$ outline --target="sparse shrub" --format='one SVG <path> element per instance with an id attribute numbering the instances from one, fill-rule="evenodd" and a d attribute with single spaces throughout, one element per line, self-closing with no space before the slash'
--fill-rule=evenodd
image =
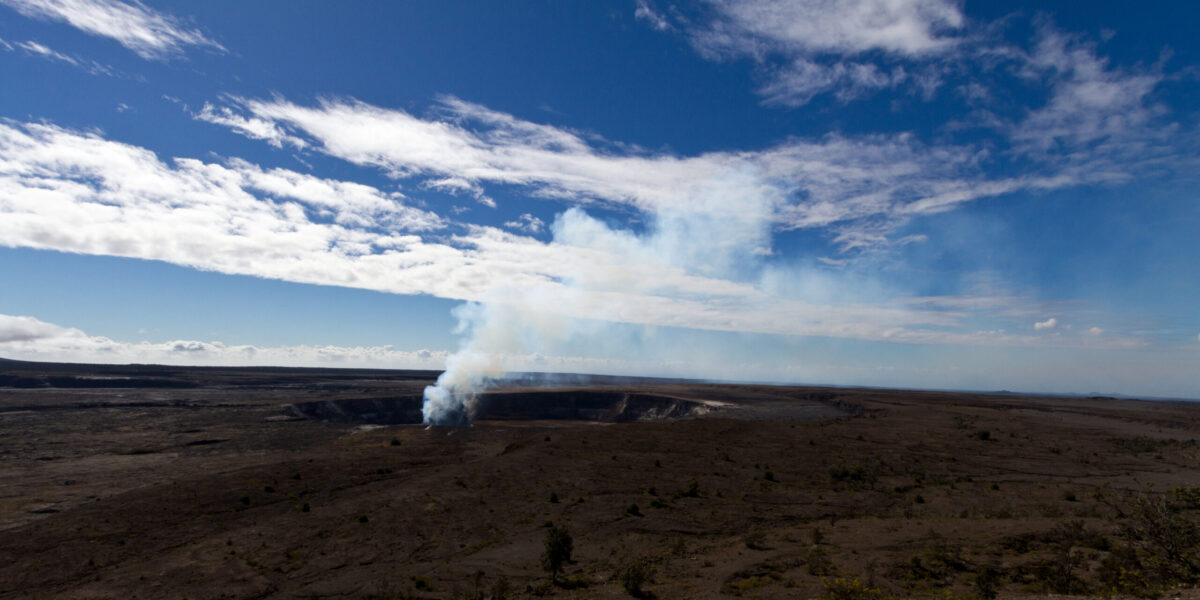
<path id="1" fill-rule="evenodd" d="M 1184 441 L 1176 439 L 1166 439 L 1154 438 L 1146 436 L 1138 436 L 1130 438 L 1110 438 L 1110 441 L 1119 447 L 1133 453 L 1141 453 L 1158 452 L 1167 448 L 1192 448 L 1196 446 L 1197 442 L 1194 438 Z"/>
<path id="2" fill-rule="evenodd" d="M 415 588 L 420 591 L 434 591 L 432 580 L 430 577 L 423 575 L 415 575 L 410 577 L 411 580 Z"/>
<path id="3" fill-rule="evenodd" d="M 668 505 L 660 499 L 656 498 L 651 502 L 650 506 L 657 509 L 664 508 L 668 507 Z"/>
<path id="4" fill-rule="evenodd" d="M 392 446 L 400 446 L 401 442 L 398 438 L 394 437 L 393 437 L 390 442 L 391 447 Z"/>
<path id="5" fill-rule="evenodd" d="M 743 537 L 743 542 L 747 548 L 755 550 L 761 550 L 765 549 L 766 534 L 760 529 L 755 528 L 749 530 Z"/>
<path id="6" fill-rule="evenodd" d="M 593 581 L 590 575 L 583 572 L 579 572 L 566 577 L 558 582 L 558 586 L 568 589 L 575 589 L 586 588 L 592 585 Z"/>
<path id="7" fill-rule="evenodd" d="M 1073 550 L 1067 546 L 1060 546 L 1056 551 L 1052 558 L 1033 565 L 1037 582 L 1047 591 L 1062 594 L 1075 594 L 1086 593 L 1088 589 L 1087 582 L 1080 578 L 1078 574 L 1083 562 L 1083 557 L 1081 553 Z"/>
<path id="8" fill-rule="evenodd" d="M 1002 583 L 1002 573 L 995 567 L 988 565 L 981 568 L 976 574 L 974 580 L 974 589 L 977 596 L 983 600 L 994 600 L 997 596 Z"/>
<path id="9" fill-rule="evenodd" d="M 491 586 L 489 592 L 492 600 L 506 600 L 509 593 L 511 591 L 509 582 L 504 576 L 500 576 Z"/>
<path id="10" fill-rule="evenodd" d="M 991 440 L 991 434 L 989 430 L 981 430 L 976 432 L 973 436 L 982 441 L 987 441 Z"/>
<path id="11" fill-rule="evenodd" d="M 625 510 L 625 514 L 629 516 L 639 517 L 643 516 L 639 508 L 636 503 L 628 506 Z"/>
<path id="12" fill-rule="evenodd" d="M 848 578 L 839 577 L 823 580 L 824 589 L 820 597 L 824 600 L 865 600 L 882 598 L 884 593 L 879 589 L 870 587 L 855 577 Z"/>
<path id="13" fill-rule="evenodd" d="M 822 544 L 824 540 L 824 535 L 821 529 L 814 527 L 810 532 L 810 537 L 811 543 L 815 546 Z"/>
<path id="14" fill-rule="evenodd" d="M 1061 546 L 1075 546 L 1107 551 L 1111 549 L 1111 543 L 1109 539 L 1098 531 L 1088 528 L 1083 520 L 1072 520 L 1057 525 L 1046 536 L 1049 542 Z"/>
<path id="15" fill-rule="evenodd" d="M 359 523 L 364 523 L 364 524 L 369 522 L 369 519 L 367 515 L 360 515 L 357 519 Z"/>
<path id="16" fill-rule="evenodd" d="M 1179 512 L 1162 496 L 1143 495 L 1135 500 L 1129 514 L 1130 520 L 1126 525 L 1123 533 L 1128 540 L 1141 550 L 1141 564 L 1155 575 L 1159 581 L 1165 584 L 1178 583 L 1194 583 L 1200 580 L 1200 530 L 1196 523 Z"/>
<path id="17" fill-rule="evenodd" d="M 764 478 L 766 481 L 775 482 L 776 480 L 774 473 L 770 470 L 766 470 L 764 473 Z"/>
<path id="18" fill-rule="evenodd" d="M 1136 550 L 1130 546 L 1123 546 L 1115 549 L 1101 560 L 1098 571 L 1098 578 L 1105 591 L 1112 594 L 1126 594 L 1142 598 L 1156 598 L 1162 594 L 1162 589 L 1152 581 L 1138 557 Z"/>
<path id="19" fill-rule="evenodd" d="M 651 582 L 656 570 L 651 564 L 643 560 L 635 560 L 622 567 L 616 574 L 616 578 L 621 584 L 623 589 L 632 596 L 636 598 L 643 598 L 647 593 L 642 587 Z"/>
<path id="20" fill-rule="evenodd" d="M 927 501 L 922 497 L 924 496 L 917 494 L 914 499 L 914 503 L 919 504 L 923 504 Z"/>
<path id="21" fill-rule="evenodd" d="M 700 497 L 697 481 L 694 480 L 685 488 L 675 493 L 675 499 L 684 498 L 696 498 Z"/>
<path id="22" fill-rule="evenodd" d="M 1063 500 L 1070 502 L 1077 502 L 1077 497 L 1073 491 L 1068 491 L 1063 494 Z"/>
<path id="23" fill-rule="evenodd" d="M 1170 493 L 1171 500 L 1179 509 L 1188 510 L 1193 510 L 1200 509 L 1200 488 L 1194 487 L 1175 487 Z"/>
<path id="24" fill-rule="evenodd" d="M 816 546 L 808 551 L 804 558 L 808 574 L 815 576 L 823 576 L 832 575 L 837 571 L 828 552 L 824 547 Z"/>
<path id="25" fill-rule="evenodd" d="M 919 556 L 911 556 L 908 561 L 893 566 L 890 572 L 891 576 L 896 579 L 913 582 L 939 579 L 939 575 L 933 571 L 924 564 Z"/>
<path id="26" fill-rule="evenodd" d="M 485 572 L 481 570 L 477 570 L 472 576 L 471 580 L 472 584 L 472 594 L 471 596 L 472 600 L 483 600 L 485 597 L 482 590 L 482 587 L 485 576 Z M 454 596 L 458 596 L 457 592 Z"/>
<path id="27" fill-rule="evenodd" d="M 772 561 L 768 561 L 736 572 L 729 576 L 722 585 L 721 591 L 726 594 L 738 596 L 756 589 L 784 581 L 783 575 L 787 568 L 786 564 Z"/>
<path id="28" fill-rule="evenodd" d="M 552 503 L 559 503 L 559 498 L 555 492 L 552 492 L 549 497 L 549 502 Z"/>
<path id="29" fill-rule="evenodd" d="M 862 466 L 850 467 L 843 465 L 838 465 L 829 469 L 829 475 L 831 483 L 840 484 L 865 485 L 874 485 L 877 480 L 877 476 L 872 470 Z"/>
<path id="30" fill-rule="evenodd" d="M 544 548 L 540 561 L 543 569 L 551 573 L 552 577 L 552 582 L 557 581 L 557 576 L 563 565 L 570 561 L 573 550 L 573 539 L 565 527 L 560 527 L 550 524 L 544 540 Z"/>

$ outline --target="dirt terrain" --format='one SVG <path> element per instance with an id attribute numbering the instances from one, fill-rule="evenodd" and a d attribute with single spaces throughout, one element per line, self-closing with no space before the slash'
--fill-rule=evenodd
<path id="1" fill-rule="evenodd" d="M 1165 595 L 1196 597 L 1189 587 L 1200 575 L 1200 405 L 1115 399 L 721 384 L 623 378 L 533 378 L 488 392 L 473 427 L 427 428 L 419 424 L 420 393 L 436 372 L 57 365 L 0 361 L 0 598 L 623 598 L 823 598 Z M 553 582 L 539 561 L 551 524 L 567 528 L 573 542 L 572 558 Z"/>

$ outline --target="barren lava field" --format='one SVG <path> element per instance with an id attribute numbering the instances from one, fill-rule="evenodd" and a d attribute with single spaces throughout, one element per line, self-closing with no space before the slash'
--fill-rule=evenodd
<path id="1" fill-rule="evenodd" d="M 537 380 L 490 391 L 473 427 L 426 428 L 419 424 L 420 393 L 436 372 L 60 365 L 0 361 L 0 598 L 630 598 L 630 572 L 644 576 L 638 596 L 665 598 L 1027 597 L 1192 594 L 1200 515 L 1200 405 L 1115 399 L 723 384 L 616 378 Z M 550 523 L 568 528 L 574 554 L 554 583 L 538 562 Z"/>

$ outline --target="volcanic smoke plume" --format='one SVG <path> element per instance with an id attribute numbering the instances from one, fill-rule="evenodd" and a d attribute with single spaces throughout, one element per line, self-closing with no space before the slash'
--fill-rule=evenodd
<path id="1" fill-rule="evenodd" d="M 468 425 L 477 408 L 477 397 L 490 383 L 504 376 L 506 358 L 536 353 L 553 355 L 564 346 L 584 340 L 583 346 L 607 346 L 611 354 L 628 357 L 646 355 L 638 340 L 616 335 L 614 323 L 648 323 L 635 317 L 647 303 L 714 293 L 716 289 L 755 287 L 752 279 L 762 274 L 764 249 L 769 253 L 772 223 L 784 193 L 751 169 L 738 169 L 697 182 L 652 205 L 644 234 L 614 227 L 574 207 L 559 215 L 550 228 L 554 238 L 547 250 L 554 253 L 554 272 L 547 272 L 541 281 L 490 290 L 484 302 L 459 305 L 454 312 L 459 322 L 456 332 L 465 338 L 459 350 L 447 358 L 446 369 L 434 385 L 424 388 L 423 421 L 430 425 Z M 746 300 L 728 296 L 721 298 L 725 305 Z M 611 348 L 623 343 L 633 347 Z"/>
<path id="2" fill-rule="evenodd" d="M 465 334 L 465 341 L 458 351 L 447 358 L 445 370 L 434 385 L 425 387 L 422 411 L 424 423 L 431 425 L 461 426 L 469 423 L 477 409 L 477 396 L 492 382 L 505 375 L 504 359 L 508 356 L 526 354 L 553 344 L 566 336 L 566 318 L 542 308 L 548 297 L 542 293 L 502 294 L 497 292 L 489 302 L 464 304 L 454 308 L 454 314 L 459 321 L 456 333 Z"/>

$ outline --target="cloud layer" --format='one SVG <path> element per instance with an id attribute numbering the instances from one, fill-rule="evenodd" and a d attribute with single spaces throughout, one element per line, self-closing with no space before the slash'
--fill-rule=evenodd
<path id="1" fill-rule="evenodd" d="M 546 242 L 489 227 L 450 223 L 438 215 L 406 204 L 402 196 L 360 184 L 320 178 L 282 169 L 265 169 L 235 158 L 220 164 L 182 158 L 166 163 L 145 149 L 44 124 L 0 125 L 0 245 L 160 260 L 201 269 L 286 280 L 473 301 L 506 302 L 537 306 L 539 319 L 558 314 L 563 318 L 730 331 L 831 336 L 919 343 L 1130 345 L 1138 342 L 1118 337 L 1048 339 L 993 331 L 962 330 L 973 312 L 938 304 L 822 304 L 792 294 L 807 287 L 800 275 L 768 268 L 758 250 L 770 244 L 779 193 L 754 172 L 718 171 L 689 186 L 690 197 L 670 197 L 652 210 L 651 230 L 643 234 L 613 228 L 578 209 L 566 210 L 550 227 L 554 240 Z M 505 291 L 520 290 L 521 299 L 503 298 Z"/>

